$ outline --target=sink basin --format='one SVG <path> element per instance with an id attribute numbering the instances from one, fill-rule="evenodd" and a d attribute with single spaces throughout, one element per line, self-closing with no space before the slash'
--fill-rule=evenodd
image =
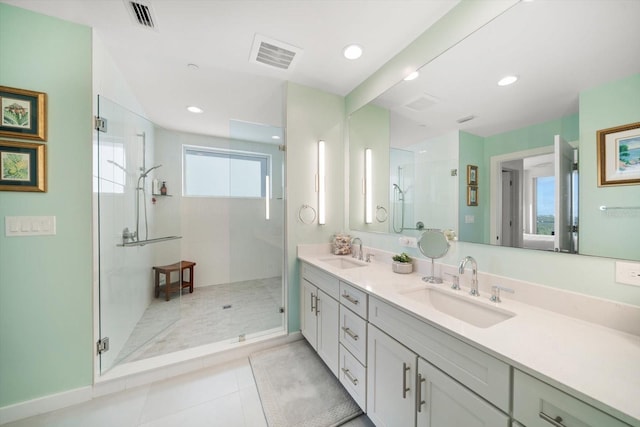
<path id="1" fill-rule="evenodd" d="M 336 268 L 343 269 L 347 269 L 361 267 L 365 267 L 367 264 L 363 262 L 355 260 L 348 258 L 329 258 L 325 259 L 319 259 L 324 263 Z"/>
<path id="2" fill-rule="evenodd" d="M 474 301 L 469 297 L 459 296 L 447 293 L 431 288 L 424 288 L 400 293 L 412 300 L 432 307 L 436 310 L 465 322 L 474 326 L 482 328 L 487 328 L 514 317 L 515 313 L 496 307 L 485 305 L 478 301 Z"/>

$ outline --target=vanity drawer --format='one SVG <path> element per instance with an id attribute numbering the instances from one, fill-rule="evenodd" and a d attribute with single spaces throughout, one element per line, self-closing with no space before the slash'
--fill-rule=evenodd
<path id="1" fill-rule="evenodd" d="M 510 366 L 486 353 L 477 349 L 409 314 L 393 306 L 372 297 L 370 299 L 369 321 L 393 337 L 398 341 L 467 387 L 505 412 L 509 412 L 510 392 Z"/>
<path id="2" fill-rule="evenodd" d="M 319 288 L 328 295 L 339 301 L 340 283 L 338 279 L 320 269 L 305 263 L 302 263 L 302 277 Z"/>
<path id="3" fill-rule="evenodd" d="M 340 307 L 340 342 L 366 367 L 367 330 L 367 322 L 342 305 Z"/>
<path id="4" fill-rule="evenodd" d="M 366 368 L 342 345 L 340 345 L 339 353 L 340 357 L 340 363 L 339 380 L 350 394 L 362 410 L 366 412 Z"/>
<path id="5" fill-rule="evenodd" d="M 513 417 L 528 427 L 550 427 L 555 426 L 578 427 L 598 427 L 605 426 L 609 427 L 628 426 L 624 423 L 572 396 L 518 370 L 514 370 L 514 390 Z"/>
<path id="6" fill-rule="evenodd" d="M 364 292 L 344 282 L 340 282 L 340 297 L 339 299 L 342 304 L 364 319 L 367 320 L 367 305 L 368 295 Z"/>

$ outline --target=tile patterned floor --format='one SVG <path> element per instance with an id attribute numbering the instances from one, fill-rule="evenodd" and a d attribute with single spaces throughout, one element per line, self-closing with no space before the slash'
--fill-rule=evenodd
<path id="1" fill-rule="evenodd" d="M 147 309 L 126 343 L 116 360 L 116 364 L 134 361 L 208 344 L 238 338 L 241 334 L 250 335 L 282 326 L 283 316 L 279 311 L 282 301 L 282 277 L 270 278 L 195 288 L 194 293 L 183 292 L 181 298 L 177 298 L 177 294 L 168 302 L 158 297 Z M 158 325 L 167 325 L 158 335 Z"/>

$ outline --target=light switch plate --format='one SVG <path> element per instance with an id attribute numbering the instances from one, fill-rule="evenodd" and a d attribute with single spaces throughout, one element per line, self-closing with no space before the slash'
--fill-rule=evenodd
<path id="1" fill-rule="evenodd" d="M 56 216 L 5 216 L 5 236 L 10 237 L 28 236 L 55 235 L 56 233 Z"/>
<path id="2" fill-rule="evenodd" d="M 619 283 L 637 286 L 640 286 L 640 263 L 616 261 L 616 282 Z"/>

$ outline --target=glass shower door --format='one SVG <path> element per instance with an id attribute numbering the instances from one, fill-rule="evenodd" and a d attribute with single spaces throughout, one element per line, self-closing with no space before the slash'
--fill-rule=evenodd
<path id="1" fill-rule="evenodd" d="M 157 283 L 154 267 L 171 265 L 181 260 L 180 221 L 180 210 L 169 198 L 153 195 L 152 187 L 155 180 L 162 180 L 164 169 L 154 162 L 155 152 L 155 125 L 148 120 L 103 97 L 98 97 L 98 114 L 105 126 L 95 132 L 94 151 L 94 192 L 97 202 L 99 282 L 99 325 L 101 341 L 108 340 L 108 350 L 100 352 L 100 372 L 104 373 L 116 365 L 164 353 L 162 336 L 174 328 L 180 318 L 180 292 L 170 293 L 168 302 L 165 295 L 167 275 L 170 283 L 180 281 L 180 268 L 169 274 L 159 274 Z"/>

